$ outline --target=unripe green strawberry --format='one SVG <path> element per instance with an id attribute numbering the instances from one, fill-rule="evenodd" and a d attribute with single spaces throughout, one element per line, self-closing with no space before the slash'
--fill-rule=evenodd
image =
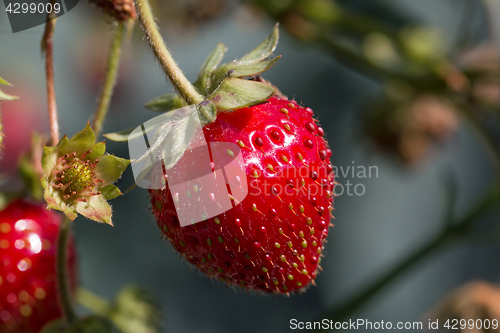
<path id="1" fill-rule="evenodd" d="M 236 144 L 240 151 L 224 150 L 223 154 L 236 157 L 241 151 L 243 158 L 243 168 L 246 180 L 239 176 L 226 180 L 227 184 L 238 182 L 249 190 L 247 195 L 240 203 L 229 193 L 233 208 L 221 214 L 192 225 L 181 227 L 175 201 L 192 200 L 195 206 L 202 196 L 203 187 L 184 193 L 172 192 L 167 184 L 164 190 L 150 190 L 153 213 L 164 236 L 185 259 L 203 272 L 228 284 L 238 285 L 244 288 L 278 294 L 304 290 L 317 276 L 324 239 L 327 235 L 333 201 L 334 179 L 333 168 L 330 162 L 331 153 L 324 138 L 324 131 L 313 118 L 313 111 L 285 98 L 272 97 L 262 104 L 218 114 L 216 121 L 203 127 L 207 142 L 227 142 Z M 186 153 L 173 168 L 168 171 L 168 175 L 181 178 L 189 173 L 185 166 L 212 172 L 213 164 L 202 162 L 196 154 Z M 225 158 L 216 154 L 220 153 L 212 151 L 211 162 Z M 215 203 L 225 198 L 209 193 Z"/>

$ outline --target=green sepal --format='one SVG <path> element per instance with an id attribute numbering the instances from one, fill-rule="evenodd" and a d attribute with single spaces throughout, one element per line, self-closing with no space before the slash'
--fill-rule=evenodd
<path id="1" fill-rule="evenodd" d="M 87 202 L 78 202 L 75 209 L 78 213 L 88 218 L 97 222 L 105 223 L 114 226 L 111 220 L 112 212 L 111 206 L 107 203 L 106 199 L 101 195 L 94 195 L 89 198 Z"/>
<path id="2" fill-rule="evenodd" d="M 149 102 L 145 106 L 146 108 L 153 111 L 162 112 L 169 111 L 181 108 L 187 105 L 185 101 L 176 93 L 169 93 L 155 98 Z"/>
<path id="3" fill-rule="evenodd" d="M 63 211 L 66 216 L 72 221 L 76 219 L 77 216 L 78 218 L 78 213 L 75 209 L 71 207 L 66 207 L 68 208 Z"/>
<path id="4" fill-rule="evenodd" d="M 78 157 L 86 152 L 94 146 L 96 139 L 93 131 L 91 128 L 89 123 L 87 123 L 87 126 L 81 131 L 73 136 L 61 149 L 63 154 L 67 154 L 76 153 L 77 158 Z"/>
<path id="5" fill-rule="evenodd" d="M 252 76 L 260 74 L 265 71 L 271 68 L 282 56 L 278 56 L 271 60 L 267 61 L 263 61 L 255 63 L 248 63 L 248 62 L 241 64 L 236 61 L 224 65 L 216 69 L 212 74 L 211 84 L 207 89 L 207 93 L 212 93 L 219 88 L 223 81 L 231 77 L 241 77 Z"/>
<path id="6" fill-rule="evenodd" d="M 223 82 L 219 88 L 211 95 L 207 98 L 214 103 L 218 111 L 224 111 L 237 109 L 250 106 L 258 102 L 266 100 L 272 96 L 275 92 L 275 88 L 266 84 L 254 81 L 235 78 L 229 78 Z"/>
<path id="7" fill-rule="evenodd" d="M 234 83 L 227 83 L 226 81 L 237 78 L 256 76 L 269 69 L 279 60 L 280 56 L 267 60 L 275 50 L 279 37 L 279 33 L 278 24 L 276 24 L 271 34 L 259 45 L 251 52 L 237 60 L 225 64 L 217 68 L 214 68 L 220 61 L 225 51 L 225 46 L 220 43 L 207 59 L 201 70 L 195 85 L 199 92 L 205 96 L 207 100 L 214 102 L 218 110 L 227 110 L 228 104 L 234 108 L 251 105 L 263 101 L 268 98 L 271 94 L 263 93 L 263 91 L 270 91 L 270 88 L 256 88 L 251 83 L 246 86 L 255 88 L 250 91 L 243 91 L 244 96 L 240 97 L 235 97 L 233 93 L 242 92 L 238 84 L 229 91 L 227 86 L 234 86 Z M 223 101 L 227 97 L 231 99 L 228 101 Z M 221 98 L 215 101 L 212 97 Z M 223 105 L 223 109 L 218 108 Z"/>
<path id="8" fill-rule="evenodd" d="M 129 135 L 137 128 L 135 127 L 122 131 L 103 134 L 103 136 L 110 140 L 117 142 L 124 142 L 129 140 Z M 135 136 L 130 139 L 138 138 L 137 137 L 139 136 Z"/>
<path id="9" fill-rule="evenodd" d="M 122 131 L 104 134 L 102 135 L 106 138 L 116 142 L 124 142 L 129 140 L 136 139 L 142 137 L 144 135 L 142 131 L 141 132 L 137 131 L 132 136 L 131 133 L 137 128 L 135 127 Z M 148 133 L 157 127 L 157 123 L 151 122 L 149 126 L 144 128 L 145 133 Z"/>
<path id="10" fill-rule="evenodd" d="M 15 100 L 20 98 L 17 96 L 15 96 L 7 94 L 0 90 L 0 100 Z"/>
<path id="11" fill-rule="evenodd" d="M 60 140 L 56 146 L 58 149 L 62 151 L 63 148 L 67 146 L 66 145 L 69 143 L 69 139 L 65 134 Z"/>
<path id="12" fill-rule="evenodd" d="M 252 51 L 238 60 L 236 61 L 241 64 L 248 63 L 255 63 L 266 59 L 273 53 L 277 46 L 279 37 L 279 24 L 276 24 L 273 29 L 272 33 L 260 44 Z"/>
<path id="13" fill-rule="evenodd" d="M 239 77 L 252 76 L 260 74 L 269 69 L 282 57 L 278 56 L 268 61 L 263 61 L 256 63 L 249 63 L 239 64 L 233 67 L 230 67 L 227 73 L 229 77 Z"/>
<path id="14" fill-rule="evenodd" d="M 116 186 L 110 184 L 100 188 L 101 195 L 107 200 L 111 200 L 123 194 L 122 193 Z"/>
<path id="15" fill-rule="evenodd" d="M 11 84 L 2 78 L 0 76 L 0 84 L 8 86 L 12 86 L 12 84 Z"/>
<path id="16" fill-rule="evenodd" d="M 47 179 L 42 179 L 42 185 L 44 188 L 44 200 L 46 201 L 48 209 L 53 209 L 58 210 L 64 212 L 67 217 L 72 221 L 76 218 L 78 214 L 76 212 L 74 208 L 73 208 L 65 202 L 59 191 L 52 186 L 49 186 Z"/>
<path id="17" fill-rule="evenodd" d="M 105 154 L 105 145 L 104 141 L 102 142 L 96 143 L 95 145 L 91 147 L 91 152 L 88 154 L 86 156 L 87 159 L 92 160 L 98 159 L 100 157 Z"/>
<path id="18" fill-rule="evenodd" d="M 201 68 L 197 79 L 193 86 L 199 89 L 201 94 L 204 95 L 206 94 L 206 89 L 209 85 L 210 75 L 213 70 L 218 66 L 227 50 L 226 46 L 222 43 L 219 43 L 206 59 Z"/>
<path id="19" fill-rule="evenodd" d="M 42 167 L 43 173 L 46 178 L 51 177 L 52 170 L 56 167 L 58 158 L 59 156 L 59 150 L 57 146 L 43 146 L 44 152 L 42 156 Z"/>
<path id="20" fill-rule="evenodd" d="M 19 98 L 19 97 L 7 94 L 0 90 L 0 100 L 15 100 Z M 10 83 L 0 77 L 0 84 L 8 86 L 12 86 Z"/>
<path id="21" fill-rule="evenodd" d="M 205 100 L 197 106 L 198 115 L 201 123 L 204 124 L 209 124 L 215 121 L 215 120 L 217 116 L 217 108 L 215 104 L 211 101 L 207 100 Z"/>
<path id="22" fill-rule="evenodd" d="M 113 155 L 106 155 L 99 159 L 99 163 L 96 165 L 95 172 L 97 177 L 105 181 L 103 184 L 108 185 L 114 182 L 121 177 L 122 174 L 130 163 L 130 160 L 117 157 Z"/>

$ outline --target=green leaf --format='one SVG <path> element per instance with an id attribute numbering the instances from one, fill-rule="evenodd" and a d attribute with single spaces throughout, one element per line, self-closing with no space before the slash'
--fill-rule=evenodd
<path id="1" fill-rule="evenodd" d="M 278 42 L 279 36 L 279 31 L 278 24 L 276 24 L 273 29 L 272 33 L 258 46 L 252 51 L 238 60 L 237 62 L 241 64 L 248 63 L 255 63 L 263 60 L 268 58 L 276 48 Z"/>
<path id="2" fill-rule="evenodd" d="M 183 107 L 187 105 L 183 99 L 179 95 L 175 93 L 170 93 L 158 97 L 152 100 L 145 105 L 146 108 L 153 111 L 161 112 L 174 110 Z"/>
<path id="3" fill-rule="evenodd" d="M 216 106 L 218 110 L 232 110 L 249 106 L 266 100 L 275 93 L 275 89 L 271 86 L 258 82 L 236 78 L 231 78 L 224 81 L 218 89 L 213 94 L 208 97 Z"/>
<path id="4" fill-rule="evenodd" d="M 44 151 L 42 157 L 42 167 L 44 174 L 45 177 L 50 178 L 51 176 L 52 171 L 55 167 L 57 163 L 58 157 L 58 148 L 56 145 L 55 147 L 49 146 L 44 146 Z"/>
<path id="5" fill-rule="evenodd" d="M 10 83 L 0 77 L 0 84 L 6 85 L 8 86 L 12 86 Z"/>
<path id="6" fill-rule="evenodd" d="M 90 160 L 94 160 L 104 155 L 105 151 L 105 145 L 104 141 L 102 142 L 96 143 L 92 148 L 91 146 L 91 151 L 90 153 L 86 155 L 86 159 Z"/>
<path id="7" fill-rule="evenodd" d="M 78 202 L 75 209 L 78 213 L 92 220 L 99 222 L 108 224 L 113 226 L 112 219 L 111 221 L 112 213 L 111 207 L 102 195 L 92 195 L 87 202 Z"/>
<path id="8" fill-rule="evenodd" d="M 70 154 L 74 152 L 76 153 L 76 157 L 79 157 L 93 147 L 95 144 L 96 139 L 93 131 L 91 128 L 89 123 L 87 123 L 87 126 L 81 131 L 73 136 L 61 150 L 63 154 Z"/>
<path id="9" fill-rule="evenodd" d="M 106 155 L 100 158 L 96 166 L 95 171 L 97 177 L 105 181 L 103 184 L 106 185 L 112 184 L 115 181 L 120 178 L 122 174 L 130 163 L 130 160 L 117 157 L 113 155 Z"/>
<path id="10" fill-rule="evenodd" d="M 103 187 L 98 190 L 100 191 L 102 196 L 107 200 L 111 200 L 121 195 L 122 195 L 122 193 L 116 186 L 112 185 L 107 185 Z"/>

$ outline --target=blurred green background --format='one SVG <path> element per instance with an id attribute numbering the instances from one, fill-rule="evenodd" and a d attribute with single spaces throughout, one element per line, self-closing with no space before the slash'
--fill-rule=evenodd
<path id="1" fill-rule="evenodd" d="M 361 196 L 344 193 L 335 199 L 335 227 L 331 230 L 316 287 L 311 287 L 305 294 L 288 297 L 256 296 L 226 288 L 222 283 L 210 281 L 181 260 L 160 237 L 149 208 L 148 193 L 139 188 L 113 201 L 115 227 L 100 225 L 79 217 L 74 224 L 79 254 L 81 285 L 108 299 L 127 283 L 140 284 L 156 295 L 162 307 L 165 332 L 286 332 L 291 318 L 305 321 L 328 317 L 336 307 L 344 304 L 439 234 L 450 215 L 458 222 L 483 196 L 498 179 L 497 155 L 500 147 L 500 59 L 497 55 L 500 39 L 500 3 L 496 1 L 453 0 L 319 1 L 266 0 L 250 2 L 206 0 L 159 0 L 154 3 L 160 27 L 169 48 L 189 79 L 194 79 L 203 60 L 219 41 L 230 47 L 225 60 L 235 59 L 259 43 L 271 30 L 277 19 L 281 22 L 281 39 L 276 53 L 284 56 L 265 76 L 286 95 L 313 109 L 324 129 L 333 153 L 332 162 L 339 168 L 376 166 L 379 177 L 360 178 L 339 174 L 338 183 L 362 184 L 366 192 Z M 482 215 L 456 246 L 440 247 L 396 277 L 348 318 L 398 322 L 426 320 L 425 314 L 451 290 L 471 280 L 499 281 L 500 274 L 500 213 L 497 209 Z M 72 136 L 91 119 L 104 72 L 111 28 L 101 13 L 83 0 L 74 10 L 58 19 L 55 36 L 55 79 L 61 131 Z M 1 105 L 7 134 L 2 171 L 13 174 L 18 153 L 29 146 L 31 131 L 47 131 L 44 63 L 39 49 L 43 26 L 12 35 L 5 11 L 0 10 L 0 71 L 16 88 L 8 90 L 22 100 Z M 104 132 L 119 131 L 136 125 L 158 115 L 142 107 L 148 100 L 172 90 L 137 26 L 123 52 L 120 75 Z M 111 153 L 128 158 L 127 145 L 107 142 Z M 124 190 L 134 183 L 130 168 L 117 185 Z M 436 122 L 417 126 L 421 108 L 425 121 L 437 114 Z M 8 186 L 17 187 L 18 181 L 12 175 Z M 424 97 L 424 106 L 415 103 Z"/>

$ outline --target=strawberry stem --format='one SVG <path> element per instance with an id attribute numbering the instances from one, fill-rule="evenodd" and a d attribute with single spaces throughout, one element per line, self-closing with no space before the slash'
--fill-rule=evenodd
<path id="1" fill-rule="evenodd" d="M 188 104 L 199 104 L 204 100 L 203 96 L 199 94 L 195 88 L 191 83 L 184 75 L 173 58 L 166 45 L 158 29 L 148 0 L 135 0 L 136 6 L 141 24 L 143 28 L 146 38 L 159 61 L 165 73 L 176 89 Z"/>
<path id="2" fill-rule="evenodd" d="M 108 58 L 108 62 L 107 69 L 98 104 L 93 121 L 93 129 L 96 137 L 98 137 L 102 129 L 104 121 L 108 111 L 111 99 L 116 82 L 120 60 L 122 45 L 124 37 L 124 22 L 115 22 L 113 37 L 110 47 L 110 52 Z"/>
<path id="3" fill-rule="evenodd" d="M 59 141 L 59 126 L 57 112 L 57 107 L 55 95 L 54 79 L 53 56 L 53 36 L 57 19 L 53 17 L 54 13 L 49 13 L 47 18 L 51 19 L 46 23 L 41 45 L 42 53 L 45 52 L 45 64 L 46 76 L 47 96 L 49 120 L 52 144 L 56 146 Z M 51 1 L 52 4 L 55 1 Z"/>
<path id="4" fill-rule="evenodd" d="M 74 310 L 68 283 L 67 270 L 67 247 L 69 235 L 71 227 L 71 221 L 64 215 L 58 238 L 57 257 L 57 277 L 60 301 L 62 307 L 62 311 L 68 323 L 71 324 L 75 322 L 78 318 Z"/>

